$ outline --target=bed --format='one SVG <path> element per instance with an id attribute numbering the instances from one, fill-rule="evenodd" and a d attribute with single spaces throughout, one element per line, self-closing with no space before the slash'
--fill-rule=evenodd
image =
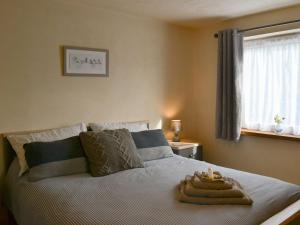
<path id="1" fill-rule="evenodd" d="M 145 163 L 145 168 L 132 169 L 101 177 L 93 177 L 87 173 L 51 178 L 33 182 L 27 182 L 26 175 L 18 178 L 18 164 L 16 160 L 11 163 L 5 181 L 6 204 L 19 225 L 73 225 L 77 224 L 86 225 L 118 224 L 127 225 L 149 224 L 162 225 L 176 224 L 227 225 L 254 225 L 263 223 L 268 224 L 279 224 L 279 221 L 286 221 L 287 217 L 292 218 L 299 211 L 300 187 L 280 180 L 214 165 L 206 162 L 189 159 L 174 155 L 173 157 L 149 161 Z M 192 175 L 195 170 L 205 170 L 209 167 L 219 171 L 224 175 L 231 177 L 239 181 L 254 202 L 252 206 L 228 205 L 197 205 L 177 202 L 176 196 L 178 183 L 188 174 Z M 287 207 L 293 207 L 289 211 Z M 284 210 L 287 210 L 283 215 Z"/>

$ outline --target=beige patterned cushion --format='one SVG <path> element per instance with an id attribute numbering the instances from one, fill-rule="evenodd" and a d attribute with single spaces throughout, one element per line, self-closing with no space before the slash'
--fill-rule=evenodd
<path id="1" fill-rule="evenodd" d="M 133 168 L 139 168 L 144 167 L 143 160 L 139 156 L 133 140 L 130 133 L 127 129 L 118 129 L 116 130 L 108 130 L 97 132 L 93 131 L 83 132 L 80 135 L 81 142 L 88 159 L 90 170 L 92 176 L 102 176 L 114 173 L 116 172 Z"/>

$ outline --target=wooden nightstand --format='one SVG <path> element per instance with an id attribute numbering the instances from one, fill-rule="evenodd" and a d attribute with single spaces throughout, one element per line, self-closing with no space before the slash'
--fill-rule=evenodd
<path id="1" fill-rule="evenodd" d="M 176 142 L 168 141 L 174 153 L 181 156 L 188 158 L 191 158 L 199 160 L 203 160 L 203 149 L 202 144 L 195 142 L 185 142 L 187 141 Z"/>

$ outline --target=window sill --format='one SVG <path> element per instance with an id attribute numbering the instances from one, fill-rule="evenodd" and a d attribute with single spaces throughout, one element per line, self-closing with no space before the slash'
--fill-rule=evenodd
<path id="1" fill-rule="evenodd" d="M 294 135 L 290 135 L 286 134 L 280 135 L 273 132 L 267 132 L 254 130 L 244 129 L 244 127 L 241 131 L 241 135 L 246 136 L 253 136 L 264 137 L 268 138 L 279 139 L 295 141 L 300 141 L 300 136 Z"/>

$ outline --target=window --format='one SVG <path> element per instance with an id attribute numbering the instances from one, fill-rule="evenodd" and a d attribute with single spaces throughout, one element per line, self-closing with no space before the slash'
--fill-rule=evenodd
<path id="1" fill-rule="evenodd" d="M 287 134 L 300 135 L 300 34 L 298 33 L 251 40 L 244 40 L 244 47 L 243 85 L 242 94 L 243 99 L 242 114 L 242 128 L 264 131 L 273 131 L 275 123 L 274 120 L 275 115 L 278 114 L 286 118 L 282 124 L 283 133 Z"/>

